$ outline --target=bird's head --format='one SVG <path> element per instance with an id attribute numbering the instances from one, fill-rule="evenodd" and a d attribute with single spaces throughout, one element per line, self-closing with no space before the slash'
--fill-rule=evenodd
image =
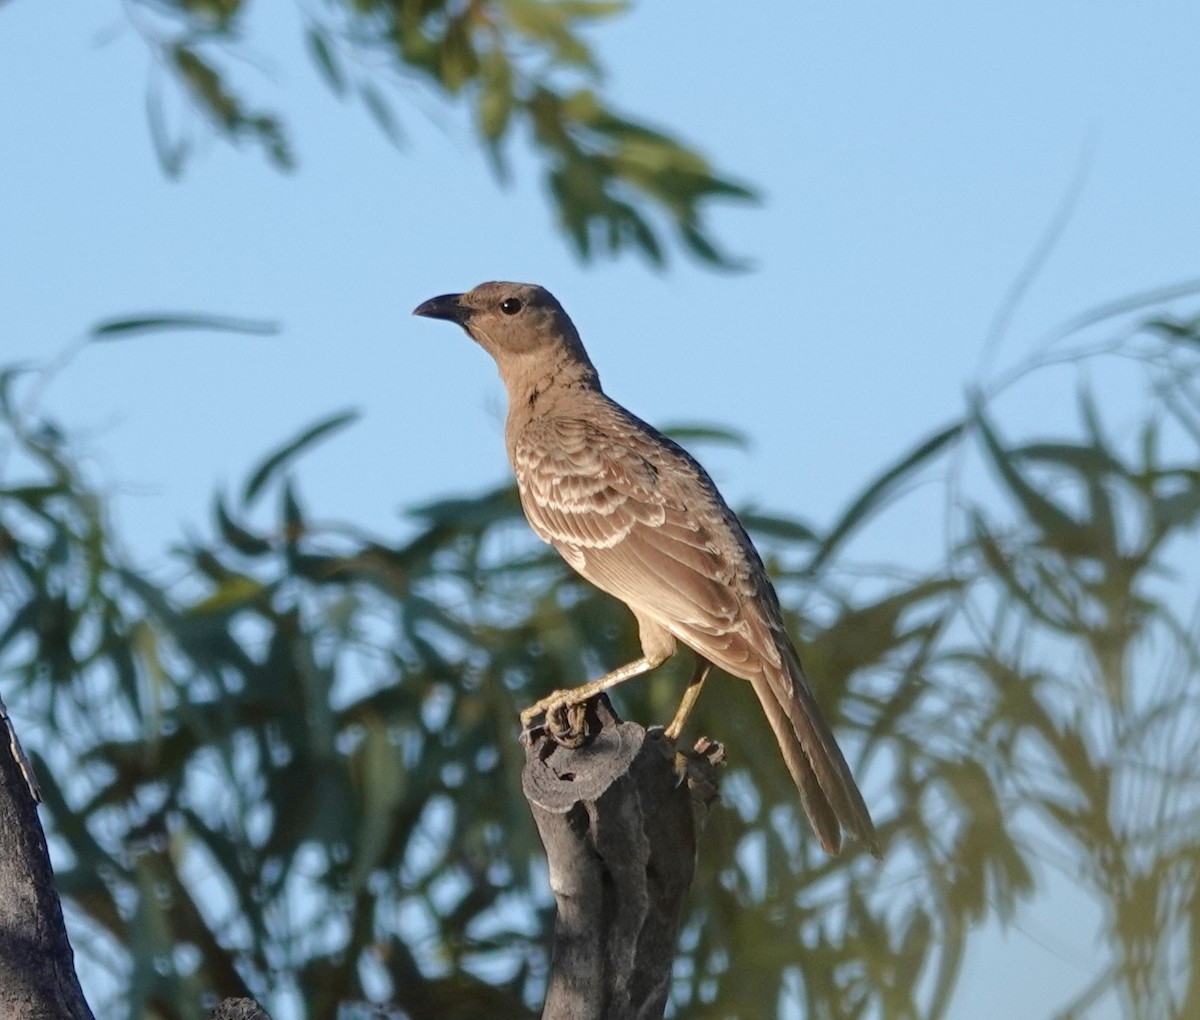
<path id="1" fill-rule="evenodd" d="M 535 354 L 558 347 L 577 348 L 582 352 L 576 331 L 565 311 L 550 292 L 538 285 L 504 282 L 486 282 L 465 293 L 441 295 L 424 302 L 413 311 L 415 315 L 448 320 L 458 324 L 500 363 L 514 355 Z"/>

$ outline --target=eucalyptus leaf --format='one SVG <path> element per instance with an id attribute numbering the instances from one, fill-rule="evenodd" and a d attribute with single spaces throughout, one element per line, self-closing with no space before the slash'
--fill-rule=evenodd
<path id="1" fill-rule="evenodd" d="M 243 505 L 250 505 L 269 482 L 302 453 L 335 432 L 356 420 L 360 414 L 356 411 L 348 410 L 325 417 L 268 455 L 253 472 L 243 489 L 242 498 Z"/>
<path id="2" fill-rule="evenodd" d="M 192 331 L 219 332 L 258 336 L 270 336 L 278 334 L 280 327 L 274 322 L 204 314 L 182 313 L 147 313 L 105 320 L 93 327 L 89 338 L 94 341 L 104 341 L 122 339 L 146 333 Z"/>

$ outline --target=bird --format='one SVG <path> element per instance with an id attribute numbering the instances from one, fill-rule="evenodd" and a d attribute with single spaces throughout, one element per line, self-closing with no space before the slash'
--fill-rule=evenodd
<path id="1" fill-rule="evenodd" d="M 443 294 L 421 303 L 412 314 L 456 323 L 494 359 L 508 396 L 504 441 L 527 522 L 581 577 L 628 605 L 638 624 L 642 656 L 587 684 L 543 698 L 520 714 L 526 728 L 540 716 L 575 705 L 664 663 L 683 644 L 695 653 L 695 667 L 679 710 L 664 735 L 675 741 L 713 665 L 751 684 L 773 731 L 819 845 L 831 856 L 840 852 L 845 832 L 880 857 L 879 845 L 869 810 L 810 686 L 786 627 L 776 592 L 748 534 L 702 466 L 680 446 L 609 397 L 570 317 L 551 293 L 539 285 L 491 281 L 461 293 Z"/>

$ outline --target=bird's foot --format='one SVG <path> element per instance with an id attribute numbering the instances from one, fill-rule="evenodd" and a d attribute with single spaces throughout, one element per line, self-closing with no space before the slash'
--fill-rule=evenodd
<path id="1" fill-rule="evenodd" d="M 572 697 L 573 691 L 558 691 L 538 701 L 521 712 L 520 717 L 523 730 L 522 741 L 529 742 L 535 739 L 539 731 L 543 731 L 556 743 L 567 748 L 574 749 L 583 745 L 591 734 L 588 716 L 590 699 L 582 701 Z M 540 725 L 534 724 L 539 716 L 545 717 Z"/>
<path id="2" fill-rule="evenodd" d="M 546 713 L 546 730 L 554 741 L 564 747 L 571 749 L 577 749 L 586 743 L 591 734 L 588 717 L 590 705 L 586 702 L 559 702 L 549 708 Z"/>

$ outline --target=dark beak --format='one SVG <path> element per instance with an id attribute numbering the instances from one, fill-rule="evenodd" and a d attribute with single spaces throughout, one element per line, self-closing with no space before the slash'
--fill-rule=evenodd
<path id="1" fill-rule="evenodd" d="M 462 294 L 446 294 L 435 297 L 424 302 L 414 309 L 414 315 L 451 321 L 463 325 L 471 312 L 461 304 Z"/>

